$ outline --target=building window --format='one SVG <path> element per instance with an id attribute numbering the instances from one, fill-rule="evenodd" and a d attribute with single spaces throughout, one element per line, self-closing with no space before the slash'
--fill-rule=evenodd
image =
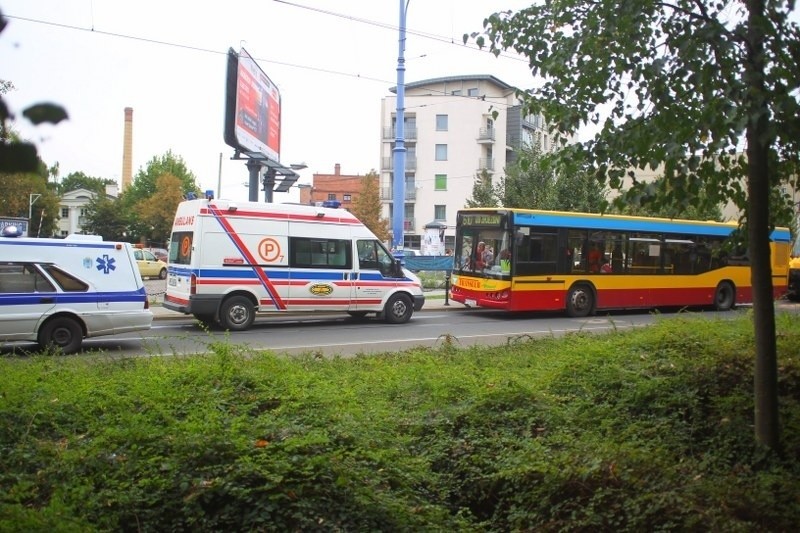
<path id="1" fill-rule="evenodd" d="M 62 207 L 61 210 L 61 218 L 69 218 L 69 208 L 65 207 Z"/>
<path id="2" fill-rule="evenodd" d="M 447 174 L 435 174 L 435 190 L 442 191 L 447 189 Z"/>
<path id="3" fill-rule="evenodd" d="M 448 115 L 444 114 L 436 114 L 436 131 L 448 131 Z"/>
<path id="4" fill-rule="evenodd" d="M 472 88 L 468 89 L 468 96 L 472 97 L 476 97 L 479 95 L 478 90 L 478 88 Z"/>
<path id="5" fill-rule="evenodd" d="M 447 144 L 435 144 L 435 161 L 447 161 Z"/>
<path id="6" fill-rule="evenodd" d="M 352 198 L 350 194 L 344 194 L 343 197 L 343 201 L 346 202 L 350 202 Z"/>
<path id="7" fill-rule="evenodd" d="M 434 205 L 434 219 L 436 220 L 445 221 L 446 219 L 446 205 Z"/>
<path id="8" fill-rule="evenodd" d="M 336 199 L 336 194 L 334 193 L 328 193 L 327 198 L 330 201 L 335 201 Z"/>

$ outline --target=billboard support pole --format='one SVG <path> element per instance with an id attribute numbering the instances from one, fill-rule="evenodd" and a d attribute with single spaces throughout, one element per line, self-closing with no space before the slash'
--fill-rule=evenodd
<path id="1" fill-rule="evenodd" d="M 263 176 L 264 198 L 264 203 L 273 203 L 273 192 L 275 184 L 276 169 L 268 166 Z"/>
<path id="2" fill-rule="evenodd" d="M 249 172 L 249 201 L 254 202 L 258 201 L 259 177 L 262 165 L 256 159 L 248 159 L 246 165 Z"/>

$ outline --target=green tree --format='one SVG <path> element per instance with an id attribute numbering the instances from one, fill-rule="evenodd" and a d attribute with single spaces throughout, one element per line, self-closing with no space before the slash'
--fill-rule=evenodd
<path id="1" fill-rule="evenodd" d="M 497 193 L 492 182 L 492 177 L 485 168 L 476 178 L 473 184 L 472 196 L 466 200 L 466 207 L 470 208 L 477 207 L 498 207 L 498 201 Z"/>
<path id="2" fill-rule="evenodd" d="M 161 194 L 157 186 L 158 178 L 166 174 L 174 176 L 179 180 L 182 193 L 194 192 L 199 194 L 199 189 L 196 183 L 195 175 L 187 168 L 183 158 L 168 151 L 160 156 L 154 156 L 145 167 L 137 172 L 129 188 L 124 193 L 124 203 L 128 206 L 132 207 L 144 200 Z"/>
<path id="3" fill-rule="evenodd" d="M 106 191 L 106 185 L 115 185 L 116 181 L 112 179 L 91 177 L 82 172 L 73 172 L 66 176 L 58 185 L 58 191 L 60 194 L 79 189 L 84 189 L 92 191 L 100 195 L 105 195 Z"/>
<path id="4" fill-rule="evenodd" d="M 121 201 L 117 198 L 109 198 L 104 194 L 100 194 L 90 201 L 86 208 L 83 229 L 86 233 L 101 235 L 104 240 L 130 242 L 133 238 L 130 230 L 131 224 L 129 212 L 121 208 Z"/>
<path id="5" fill-rule="evenodd" d="M 541 113 L 563 133 L 575 134 L 582 125 L 593 124 L 600 128 L 592 138 L 560 152 L 562 157 L 583 164 L 598 180 L 620 190 L 627 170 L 664 165 L 664 185 L 672 194 L 656 197 L 656 201 L 688 205 L 709 202 L 717 206 L 730 198 L 744 210 L 751 256 L 756 347 L 755 384 L 755 435 L 759 442 L 775 450 L 779 444 L 776 343 L 769 242 L 770 228 L 775 218 L 770 208 L 770 189 L 789 179 L 788 169 L 797 169 L 800 156 L 800 105 L 797 98 L 800 81 L 800 29 L 787 18 L 795 2 L 680 0 L 666 3 L 652 0 L 594 0 L 547 0 L 520 11 L 493 14 L 484 21 L 484 33 L 472 35 L 479 46 L 487 46 L 495 55 L 510 48 L 527 57 L 532 73 L 544 79 L 535 88 L 521 94 L 526 113 Z M 648 197 L 648 191 L 632 170 L 633 185 L 620 201 L 631 202 Z"/>
<path id="6" fill-rule="evenodd" d="M 362 179 L 362 188 L 359 194 L 355 199 L 352 208 L 349 210 L 380 239 L 385 242 L 389 240 L 390 236 L 389 222 L 385 219 L 381 217 L 381 207 L 379 185 L 379 178 L 376 172 L 373 170 Z"/>
<path id="7" fill-rule="evenodd" d="M 155 243 L 163 247 L 170 237 L 177 207 L 184 197 L 183 184 L 178 177 L 168 173 L 164 173 L 157 178 L 156 185 L 159 194 L 151 196 L 140 201 L 136 207 L 136 211 L 139 215 L 138 219 L 142 227 L 139 236 L 145 238 L 149 244 Z"/>
<path id="8" fill-rule="evenodd" d="M 624 204 L 616 203 L 612 205 L 612 211 L 622 214 L 631 215 L 671 218 L 681 218 L 693 220 L 708 220 L 723 221 L 723 215 L 721 207 L 707 202 L 703 202 L 693 205 L 670 204 L 666 202 L 646 202 L 642 203 L 633 202 Z M 669 191 L 668 187 L 659 182 L 665 178 L 660 177 L 651 182 L 653 188 L 660 191 Z"/>
<path id="9" fill-rule="evenodd" d="M 503 206 L 537 209 L 590 212 L 600 212 L 605 202 L 605 195 L 603 187 L 583 170 L 556 165 L 552 154 L 543 154 L 538 145 L 524 147 L 517 152 L 517 160 L 506 168 L 506 174 L 499 187 L 501 202 Z"/>

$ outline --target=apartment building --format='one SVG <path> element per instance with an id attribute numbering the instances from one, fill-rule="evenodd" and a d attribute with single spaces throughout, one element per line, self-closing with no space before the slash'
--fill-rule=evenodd
<path id="1" fill-rule="evenodd" d="M 492 75 L 466 75 L 436 78 L 404 84 L 404 144 L 406 148 L 404 217 L 404 247 L 418 250 L 426 228 L 433 224 L 444 224 L 445 247 L 452 247 L 456 213 L 472 195 L 473 184 L 485 170 L 494 183 L 504 175 L 505 166 L 515 161 L 515 151 L 521 146 L 537 143 L 546 151 L 553 149 L 541 116 L 524 116 L 513 87 Z M 396 87 L 389 89 L 395 95 L 382 98 L 381 119 L 381 197 L 384 217 L 392 221 L 394 205 L 393 193 L 394 165 L 393 149 L 396 143 L 397 106 Z"/>

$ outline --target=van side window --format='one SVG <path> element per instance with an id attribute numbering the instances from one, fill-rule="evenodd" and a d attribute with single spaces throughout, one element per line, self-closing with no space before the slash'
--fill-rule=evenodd
<path id="1" fill-rule="evenodd" d="M 21 263 L 2 263 L 0 266 L 0 293 L 22 293 L 45 292 L 56 292 L 55 288 L 38 270 L 33 264 Z"/>
<path id="2" fill-rule="evenodd" d="M 68 292 L 86 292 L 89 288 L 88 284 L 76 278 L 70 274 L 53 265 L 42 265 L 42 268 L 53 278 L 63 291 Z"/>
<path id="3" fill-rule="evenodd" d="M 290 237 L 289 242 L 290 254 L 289 267 L 312 268 L 351 269 L 352 265 L 351 240 L 294 237 Z"/>

